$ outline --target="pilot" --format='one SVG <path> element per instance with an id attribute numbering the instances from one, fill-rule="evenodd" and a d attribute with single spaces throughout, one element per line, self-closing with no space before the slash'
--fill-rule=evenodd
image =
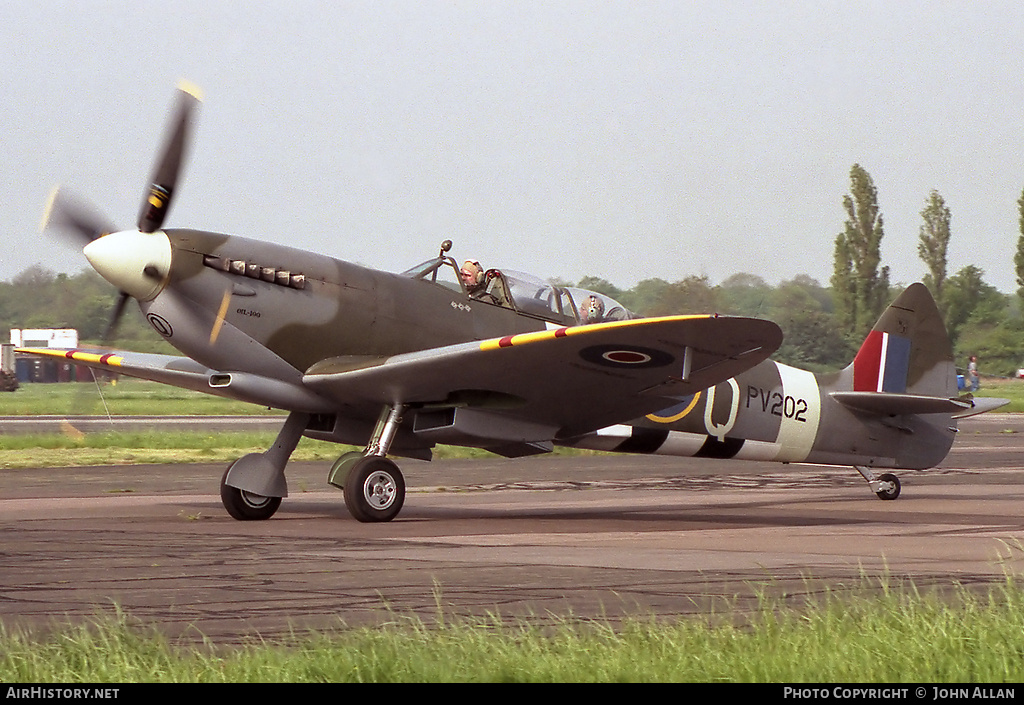
<path id="1" fill-rule="evenodd" d="M 466 260 L 462 266 L 460 272 L 462 281 L 468 293 L 472 297 L 477 297 L 483 294 L 486 288 L 486 282 L 484 276 L 484 272 L 479 262 L 474 260 Z"/>
<path id="2" fill-rule="evenodd" d="M 579 314 L 581 324 L 597 323 L 603 320 L 605 309 L 604 303 L 596 295 L 590 295 L 583 303 L 580 307 Z"/>

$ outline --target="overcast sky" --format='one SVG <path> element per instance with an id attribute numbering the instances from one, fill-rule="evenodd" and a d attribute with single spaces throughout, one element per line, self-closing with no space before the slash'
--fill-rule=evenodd
<path id="1" fill-rule="evenodd" d="M 805 273 L 827 285 L 852 164 L 860 163 L 874 178 L 885 223 L 882 256 L 894 282 L 911 283 L 926 271 L 916 252 L 921 216 L 931 189 L 938 189 L 953 214 L 949 272 L 974 263 L 1000 291 L 1014 292 L 1013 256 L 1019 234 L 1017 200 L 1024 189 L 1024 4 L 1009 1 L 749 2 L 554 2 L 470 0 L 75 2 L 0 0 L 0 155 L 0 279 L 7 280 L 34 263 L 73 274 L 87 265 L 80 252 L 37 230 L 48 192 L 57 182 L 71 187 L 124 227 L 132 228 L 179 79 L 189 79 L 205 94 L 189 163 L 166 227 L 196 227 L 293 245 L 396 272 L 436 254 L 441 239 L 452 238 L 455 256 L 569 281 L 593 274 L 626 288 L 652 276 L 672 281 L 704 273 L 716 284 L 735 272 L 755 273 L 773 284 Z"/>

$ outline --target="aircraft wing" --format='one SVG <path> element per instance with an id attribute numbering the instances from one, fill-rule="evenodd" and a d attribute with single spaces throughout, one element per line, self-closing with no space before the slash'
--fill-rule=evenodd
<path id="1" fill-rule="evenodd" d="M 331 358 L 314 365 L 300 378 L 285 380 L 232 371 L 214 370 L 186 357 L 116 351 L 106 352 L 36 348 L 18 349 L 19 353 L 62 361 L 277 408 L 361 416 L 397 402 L 413 406 L 417 411 L 417 431 L 425 441 L 456 442 L 465 438 L 521 444 L 575 436 L 663 409 L 691 394 L 724 381 L 763 361 L 781 344 L 782 332 L 775 323 L 756 319 L 720 316 L 670 316 L 547 330 L 384 357 L 359 356 Z"/>
<path id="2" fill-rule="evenodd" d="M 30 356 L 63 361 L 77 365 L 162 383 L 205 393 L 272 407 L 317 412 L 331 412 L 335 406 L 328 400 L 318 396 L 303 386 L 297 374 L 296 379 L 291 381 L 238 372 L 224 372 L 207 367 L 188 357 L 120 351 L 94 351 L 77 349 L 73 350 L 48 348 L 19 348 L 16 352 Z"/>
<path id="3" fill-rule="evenodd" d="M 380 405 L 403 403 L 417 407 L 417 432 L 459 425 L 459 414 L 468 435 L 524 442 L 570 437 L 657 411 L 691 394 L 728 379 L 763 361 L 782 344 L 782 332 L 775 323 L 758 319 L 704 315 L 638 319 L 534 332 L 379 358 L 334 357 L 311 366 L 302 380 L 308 388 L 341 404 L 368 402 Z"/>
<path id="4" fill-rule="evenodd" d="M 126 375 L 209 393 L 209 375 L 215 372 L 187 357 L 138 353 L 123 351 L 93 351 L 81 349 L 72 350 L 49 348 L 17 348 L 16 353 L 37 357 L 57 360 L 77 365 Z"/>

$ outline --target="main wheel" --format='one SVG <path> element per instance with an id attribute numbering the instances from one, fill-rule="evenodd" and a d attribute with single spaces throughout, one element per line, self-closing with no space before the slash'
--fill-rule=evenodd
<path id="1" fill-rule="evenodd" d="M 222 478 L 220 490 L 222 502 L 229 515 L 238 520 L 266 520 L 273 516 L 281 504 L 281 497 L 268 497 L 249 492 L 227 485 L 225 481 L 228 474 L 227 470 Z"/>
<path id="2" fill-rule="evenodd" d="M 404 477 L 395 463 L 383 457 L 375 456 L 367 456 L 357 461 L 351 468 L 345 480 L 344 495 L 346 506 L 354 518 L 361 522 L 384 522 L 392 520 L 400 511 L 404 503 L 405 495 L 405 484 Z"/>
<path id="3" fill-rule="evenodd" d="M 879 481 L 890 483 L 890 488 L 881 490 L 875 493 L 881 500 L 894 500 L 899 497 L 901 490 L 901 483 L 897 476 L 886 472 L 878 477 Z"/>

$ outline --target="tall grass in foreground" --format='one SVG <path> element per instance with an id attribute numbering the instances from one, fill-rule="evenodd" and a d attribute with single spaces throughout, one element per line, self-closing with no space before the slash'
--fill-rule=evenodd
<path id="1" fill-rule="evenodd" d="M 1024 591 L 1009 582 L 980 595 L 961 589 L 943 598 L 884 588 L 873 596 L 828 596 L 807 608 L 781 607 L 765 600 L 760 610 L 740 625 L 720 616 L 673 621 L 633 619 L 618 623 L 568 618 L 548 627 L 497 619 L 438 620 L 431 624 L 401 617 L 387 626 L 297 635 L 283 643 L 248 642 L 245 646 L 177 645 L 156 633 L 132 628 L 124 616 L 39 637 L 8 631 L 0 633 L 0 682 L 223 682 L 568 681 L 889 682 L 1024 682 Z"/>

